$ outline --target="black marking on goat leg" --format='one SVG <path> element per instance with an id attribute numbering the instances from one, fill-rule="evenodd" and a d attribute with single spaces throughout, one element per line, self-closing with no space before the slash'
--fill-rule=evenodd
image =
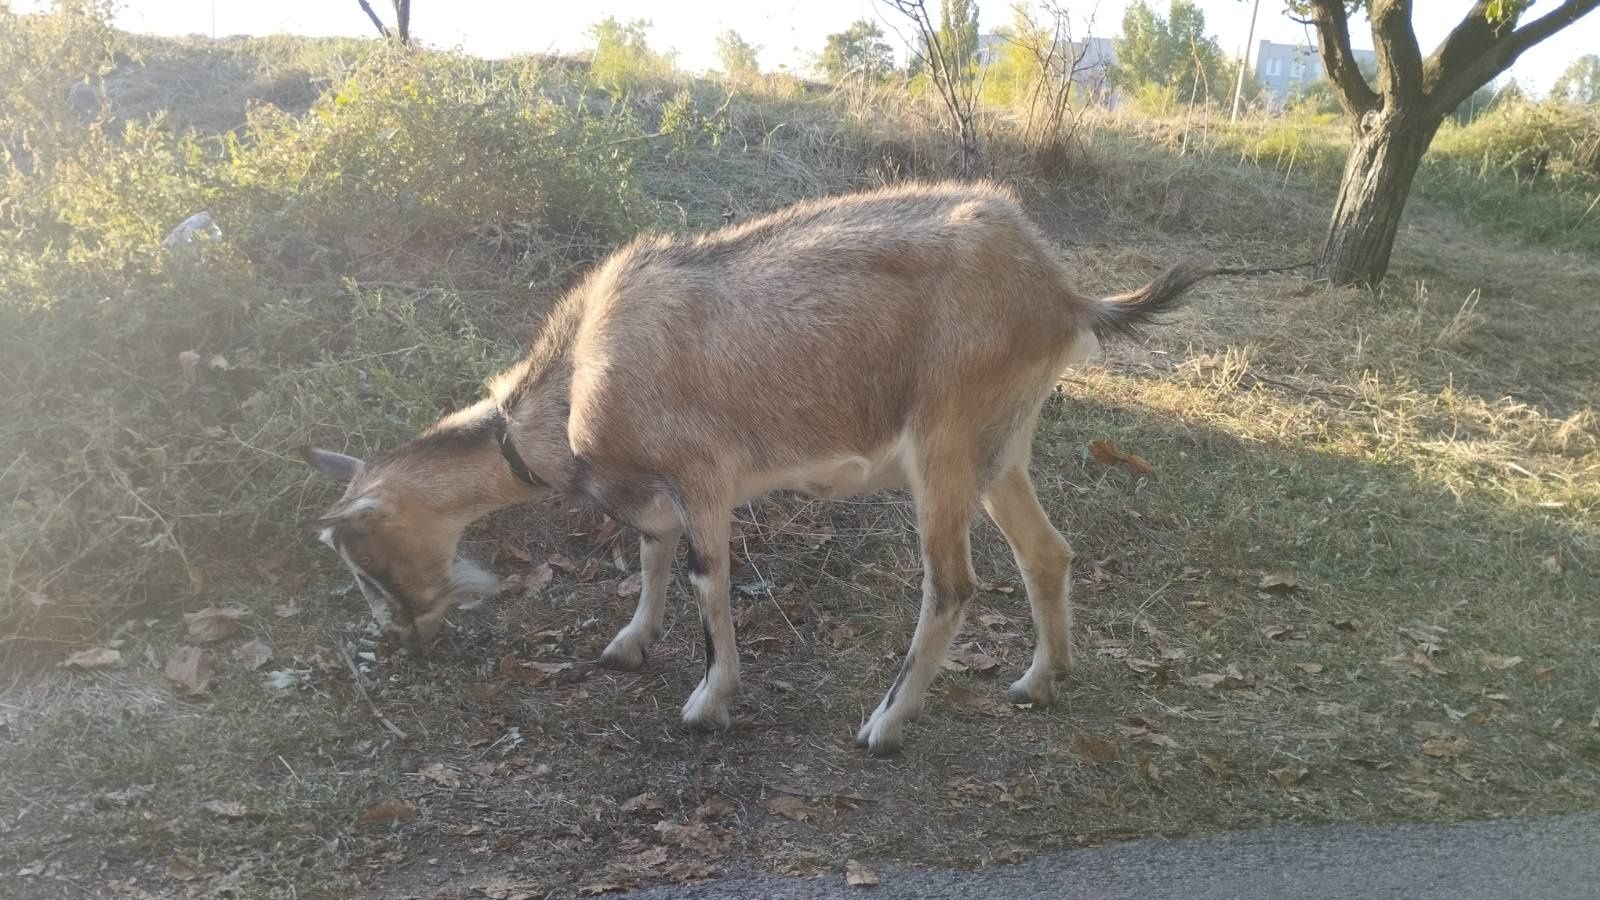
<path id="1" fill-rule="evenodd" d="M 706 566 L 704 560 L 697 551 L 692 539 L 687 547 L 686 568 L 689 575 L 703 578 L 709 574 L 709 570 Z"/>
<path id="2" fill-rule="evenodd" d="M 892 708 L 898 692 L 908 672 L 914 663 L 915 657 L 914 652 L 908 652 L 904 661 L 884 700 L 883 706 L 885 710 Z"/>
<path id="3" fill-rule="evenodd" d="M 715 663 L 716 654 L 712 632 L 709 622 L 706 618 L 702 617 L 702 623 L 705 651 L 706 678 L 709 678 L 711 670 Z"/>

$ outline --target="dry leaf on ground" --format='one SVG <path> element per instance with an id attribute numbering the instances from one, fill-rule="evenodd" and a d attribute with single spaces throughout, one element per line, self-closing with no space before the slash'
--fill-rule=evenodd
<path id="1" fill-rule="evenodd" d="M 1503 656 L 1486 652 L 1482 652 L 1482 659 L 1485 666 L 1491 669 L 1500 670 L 1506 670 L 1514 667 L 1523 662 L 1522 656 Z"/>
<path id="2" fill-rule="evenodd" d="M 273 651 L 269 646 L 259 639 L 253 639 L 232 649 L 232 656 L 248 671 L 257 671 L 273 658 Z"/>
<path id="3" fill-rule="evenodd" d="M 625 814 L 629 814 L 652 811 L 659 811 L 664 808 L 664 804 L 660 797 L 653 792 L 646 792 L 634 796 L 624 801 L 620 806 L 620 811 Z"/>
<path id="4" fill-rule="evenodd" d="M 1148 476 L 1153 474 L 1153 467 L 1148 461 L 1136 454 L 1125 451 L 1118 447 L 1115 441 L 1107 439 L 1099 439 L 1090 442 L 1090 451 L 1094 458 L 1101 463 L 1108 466 L 1122 465 L 1138 476 Z"/>
<path id="5" fill-rule="evenodd" d="M 616 595 L 623 597 L 636 597 L 642 592 L 642 578 L 640 573 L 634 573 L 620 580 L 616 588 Z"/>
<path id="6" fill-rule="evenodd" d="M 364 825 L 398 822 L 409 822 L 415 820 L 418 814 L 416 806 L 408 801 L 397 799 L 388 799 L 373 805 L 361 813 L 358 822 Z"/>
<path id="7" fill-rule="evenodd" d="M 119 650 L 105 647 L 97 647 L 73 653 L 62 663 L 65 667 L 78 669 L 83 671 L 98 670 L 116 667 L 121 663 L 121 654 Z"/>
<path id="8" fill-rule="evenodd" d="M 806 821 L 810 816 L 810 811 L 802 798 L 786 794 L 777 794 L 767 799 L 764 805 L 768 812 L 796 821 Z"/>
<path id="9" fill-rule="evenodd" d="M 221 818 L 232 821 L 245 818 L 250 814 L 244 804 L 236 801 L 211 800 L 202 805 L 203 809 Z"/>
<path id="10" fill-rule="evenodd" d="M 856 860 L 848 859 L 846 865 L 846 879 L 849 886 L 862 887 L 868 887 L 880 885 L 880 879 L 876 873 Z"/>
<path id="11" fill-rule="evenodd" d="M 201 696 L 209 691 L 216 674 L 215 666 L 208 653 L 197 647 L 178 646 L 164 667 L 164 675 L 186 696 Z"/>
<path id="12" fill-rule="evenodd" d="M 459 775 L 441 763 L 432 763 L 421 767 L 418 774 L 423 778 L 444 787 L 451 788 L 457 788 L 461 786 L 461 781 Z"/>
<path id="13" fill-rule="evenodd" d="M 1290 592 L 1298 589 L 1298 580 L 1294 574 L 1284 571 L 1273 571 L 1263 574 L 1258 584 L 1258 588 L 1263 591 L 1276 592 Z"/>
<path id="14" fill-rule="evenodd" d="M 1443 735 L 1424 739 L 1422 746 L 1422 753 L 1438 758 L 1452 759 L 1465 753 L 1470 745 L 1470 740 L 1464 736 L 1458 735 Z"/>
<path id="15" fill-rule="evenodd" d="M 235 607 L 208 607 L 193 613 L 187 613 L 183 615 L 189 639 L 202 643 L 208 643 L 231 638 L 242 630 L 238 620 L 247 614 L 245 610 Z"/>
<path id="16" fill-rule="evenodd" d="M 1115 762 L 1121 758 L 1121 748 L 1114 740 L 1079 731 L 1074 734 L 1072 743 L 1074 751 L 1077 755 L 1091 762 L 1098 763 Z"/>

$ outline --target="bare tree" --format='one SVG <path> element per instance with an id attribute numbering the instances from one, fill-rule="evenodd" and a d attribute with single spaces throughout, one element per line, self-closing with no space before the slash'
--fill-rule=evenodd
<path id="1" fill-rule="evenodd" d="M 401 44 L 409 44 L 410 34 L 409 29 L 410 7 L 410 0 L 392 0 L 396 18 L 396 27 L 392 32 L 374 11 L 368 0 L 357 0 L 358 4 L 376 28 L 382 37 L 386 38 L 397 37 Z"/>
<path id="2" fill-rule="evenodd" d="M 938 26 L 932 22 L 923 0 L 887 0 L 888 4 L 913 23 L 920 41 L 913 53 L 921 59 L 946 111 L 949 125 L 959 142 L 957 172 L 961 178 L 970 178 L 978 174 L 981 160 L 976 111 L 981 85 L 981 77 L 967 77 L 956 69 L 965 62 L 956 59 L 955 48 L 946 47 Z"/>
<path id="3" fill-rule="evenodd" d="M 1036 146 L 1060 135 L 1069 112 L 1073 89 L 1080 74 L 1093 68 L 1094 63 L 1085 61 L 1091 48 L 1091 41 L 1087 36 L 1080 48 L 1073 39 L 1067 8 L 1053 2 L 1043 4 L 1050 21 L 1047 27 L 1038 23 L 1019 4 L 1018 11 L 1027 27 L 1007 40 L 1028 54 L 1035 63 L 1035 79 L 1029 93 L 1023 139 L 1025 146 Z M 1091 32 L 1093 21 L 1091 17 L 1088 25 Z"/>
<path id="4" fill-rule="evenodd" d="M 1424 59 L 1412 23 L 1412 0 L 1359 0 L 1371 23 L 1377 60 L 1376 84 L 1371 84 L 1356 63 L 1351 44 L 1348 0 L 1287 0 L 1293 10 L 1305 2 L 1319 38 L 1319 50 L 1330 83 L 1352 127 L 1353 139 L 1317 273 L 1335 284 L 1376 284 L 1385 275 L 1404 206 L 1422 158 L 1443 120 L 1479 88 L 1509 67 L 1524 52 L 1600 6 L 1600 0 L 1565 0 L 1525 25 L 1520 21 L 1532 0 L 1476 0 L 1442 43 Z"/>

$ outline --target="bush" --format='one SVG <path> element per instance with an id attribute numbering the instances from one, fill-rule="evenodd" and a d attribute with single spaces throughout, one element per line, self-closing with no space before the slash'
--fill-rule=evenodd
<path id="1" fill-rule="evenodd" d="M 169 602 L 217 581 L 262 547 L 291 545 L 307 479 L 292 449 L 301 442 L 349 436 L 358 453 L 393 444 L 446 409 L 473 397 L 481 379 L 509 358 L 501 316 L 528 324 L 527 287 L 552 296 L 571 273 L 655 219 L 634 183 L 641 131 L 627 110 L 591 101 L 586 81 L 527 62 L 493 65 L 453 55 L 418 54 L 371 41 L 345 75 L 302 116 L 265 105 L 252 111 L 243 130 L 221 136 L 174 131 L 160 115 L 145 121 L 84 114 L 67 101 L 74 88 L 114 68 L 115 43 L 97 7 L 71 6 L 45 17 L 0 16 L 0 69 L 29 75 L 0 111 L 0 136 L 8 136 L 5 201 L 0 210 L 0 396 L 0 564 L 8 575 L 0 595 L 0 633 L 14 639 L 97 626 L 139 602 Z M 164 248 L 167 231 L 200 209 L 220 224 L 220 239 Z"/>

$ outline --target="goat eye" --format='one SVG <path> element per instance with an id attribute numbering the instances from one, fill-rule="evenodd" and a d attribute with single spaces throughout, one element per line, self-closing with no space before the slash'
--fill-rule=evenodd
<path id="1" fill-rule="evenodd" d="M 357 561 L 359 565 L 365 567 L 370 565 L 372 561 L 372 557 L 369 555 L 360 556 Z"/>

